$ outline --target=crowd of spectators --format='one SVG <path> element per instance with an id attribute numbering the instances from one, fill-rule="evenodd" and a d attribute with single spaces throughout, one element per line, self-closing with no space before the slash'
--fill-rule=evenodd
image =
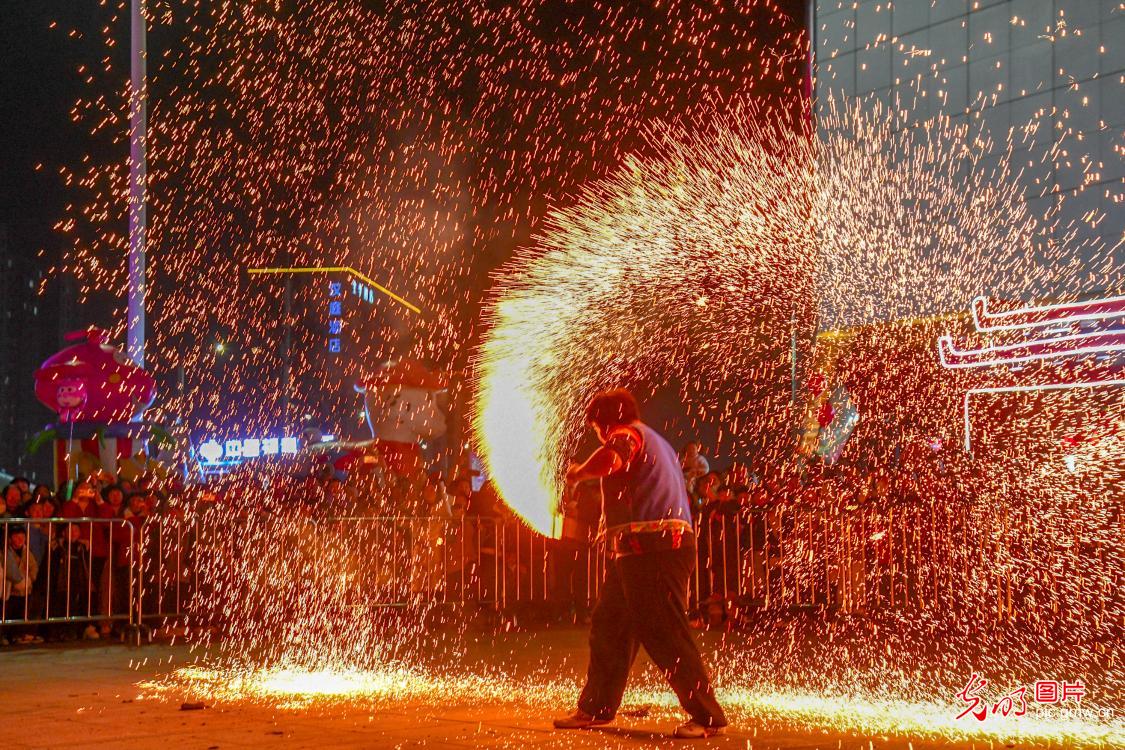
<path id="1" fill-rule="evenodd" d="M 3 490 L 4 507 L 0 517 L 2 533 L 0 555 L 4 568 L 3 586 L 0 590 L 0 620 L 45 620 L 76 616 L 86 617 L 89 623 L 82 626 L 67 622 L 12 625 L 0 629 L 0 645 L 39 643 L 49 640 L 96 640 L 123 636 L 124 621 L 129 605 L 130 576 L 137 576 L 138 550 L 146 520 L 156 514 L 173 514 L 178 512 L 169 501 L 168 489 L 175 490 L 174 486 L 161 487 L 155 478 L 142 475 L 133 480 L 117 478 L 106 472 L 98 472 L 61 486 L 56 493 L 46 484 L 33 485 L 27 478 L 16 477 Z"/>
<path id="2" fill-rule="evenodd" d="M 924 442 L 899 448 L 894 452 L 829 465 L 817 455 L 759 462 L 753 469 L 740 461 L 731 461 L 723 471 L 713 471 L 698 442 L 686 444 L 680 456 L 695 519 L 700 557 L 695 622 L 701 626 L 723 626 L 768 601 L 782 599 L 787 591 L 791 603 L 802 584 L 793 573 L 806 559 L 818 561 L 806 602 L 834 608 L 845 604 L 845 589 L 863 591 L 860 606 L 878 606 L 895 597 L 917 595 L 917 560 L 911 560 L 907 537 L 917 549 L 920 533 L 932 533 L 935 509 L 965 508 L 978 478 L 966 455 Z M 918 525 L 909 529 L 908 517 L 925 517 L 927 532 Z"/>
<path id="3" fill-rule="evenodd" d="M 376 461 L 345 466 L 329 461 L 270 476 L 266 490 L 275 494 L 289 515 L 303 516 L 313 523 L 344 518 L 381 519 L 404 540 L 407 558 L 386 559 L 412 597 L 449 596 L 455 578 L 462 591 L 469 584 L 483 600 L 521 599 L 520 585 L 548 606 L 540 614 L 554 620 L 583 621 L 596 589 L 600 494 L 596 481 L 580 484 L 561 502 L 561 539 L 546 541 L 514 536 L 522 528 L 495 489 L 466 463 L 444 476 L 376 457 Z M 46 639 L 97 639 L 121 636 L 129 603 L 125 600 L 139 556 L 136 549 L 149 516 L 184 514 L 188 504 L 182 489 L 143 475 L 132 481 L 99 472 L 54 491 L 17 478 L 3 490 L 5 519 L 24 519 L 4 524 L 3 620 L 38 619 L 76 612 L 89 620 L 79 624 L 10 625 L 2 632 L 3 642 L 34 643 Z M 963 470 L 934 455 L 883 466 L 826 466 L 818 458 L 796 462 L 764 462 L 758 471 L 737 460 L 718 471 L 694 440 L 681 450 L 682 469 L 697 529 L 698 571 L 692 595 L 694 621 L 700 626 L 722 626 L 751 604 L 770 594 L 772 561 L 781 556 L 787 509 L 845 512 L 863 508 L 885 509 L 935 495 L 935 487 L 956 495 Z M 250 497 L 236 475 L 204 486 L 203 499 L 228 506 L 239 495 Z M 765 587 L 747 591 L 747 576 L 765 580 Z M 370 559 L 377 563 L 385 551 L 376 550 Z"/>

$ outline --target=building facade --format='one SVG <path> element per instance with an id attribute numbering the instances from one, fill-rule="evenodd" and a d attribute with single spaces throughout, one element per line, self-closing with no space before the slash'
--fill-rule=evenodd
<path id="1" fill-rule="evenodd" d="M 873 108 L 876 102 L 903 114 L 897 127 L 911 128 L 938 114 L 947 115 L 953 123 L 979 127 L 991 140 L 997 161 L 1013 131 L 1013 177 L 1035 217 L 1058 210 L 1054 239 L 1082 246 L 1073 285 L 1066 292 L 1085 296 L 1121 291 L 1113 288 L 1123 263 L 1121 244 L 1125 223 L 1125 1 L 1120 0 L 814 0 L 813 40 L 817 109 L 822 112 L 831 97 L 857 98 Z M 1038 122 L 1033 139 L 1021 138 L 1024 128 Z"/>
<path id="2" fill-rule="evenodd" d="M 55 420 L 55 415 L 34 397 L 34 374 L 41 362 L 59 348 L 60 315 L 53 297 L 40 295 L 37 290 L 45 275 L 37 256 L 14 248 L 7 230 L 0 224 L 0 472 L 46 480 L 50 478 L 51 460 L 49 448 L 30 456 L 26 451 L 30 439 L 43 428 Z"/>

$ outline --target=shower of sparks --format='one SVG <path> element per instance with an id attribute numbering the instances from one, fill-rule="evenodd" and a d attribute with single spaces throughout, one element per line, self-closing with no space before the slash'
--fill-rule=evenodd
<path id="1" fill-rule="evenodd" d="M 764 435 L 794 417 L 775 389 L 783 380 L 790 330 L 810 324 L 809 299 L 816 298 L 821 329 L 920 317 L 962 308 L 980 291 L 1014 298 L 1027 289 L 1066 290 L 1077 256 L 1093 255 L 1092 265 L 1111 265 L 1119 284 L 1123 264 L 1113 262 L 1113 247 L 1076 240 L 1077 227 L 1061 243 L 1051 239 L 1058 214 L 1033 215 L 1017 182 L 1011 153 L 1037 135 L 1033 125 L 997 150 L 980 128 L 938 117 L 910 130 L 879 105 L 839 107 L 831 100 L 820 118 L 818 135 L 771 113 L 737 108 L 715 115 L 709 127 L 657 129 L 648 141 L 652 157 L 631 159 L 618 174 L 587 187 L 575 204 L 552 213 L 538 241 L 500 276 L 491 310 L 491 327 L 480 353 L 476 430 L 490 470 L 507 502 L 536 530 L 549 535 L 559 530 L 555 521 L 563 471 L 583 431 L 582 406 L 596 390 L 625 384 L 650 389 L 664 381 L 678 382 L 701 415 L 718 415 L 735 432 Z"/>
<path id="2" fill-rule="evenodd" d="M 352 349 L 345 368 L 354 376 L 393 355 L 431 359 L 455 371 L 465 366 L 490 268 L 527 240 L 546 206 L 614 167 L 633 146 L 641 123 L 690 116 L 730 97 L 756 93 L 798 99 L 804 31 L 771 0 L 754 0 L 727 8 L 691 2 L 522 3 L 336 0 L 332 2 L 218 3 L 150 1 L 149 166 L 150 370 L 183 374 L 149 417 L 185 420 L 208 434 L 227 429 L 228 401 L 239 403 L 241 426 L 278 423 L 287 372 L 300 391 L 328 390 L 323 398 L 351 411 L 355 399 L 324 350 L 316 316 L 298 311 L 317 309 L 323 288 L 309 282 L 296 286 L 293 316 L 279 316 L 279 281 L 245 276 L 243 268 L 274 266 L 350 266 L 361 270 L 428 313 L 423 320 L 390 303 L 377 304 L 370 320 L 351 315 L 345 328 Z M 92 92 L 73 109 L 75 122 L 91 131 L 91 156 L 60 171 L 77 199 L 58 226 L 73 248 L 60 269 L 78 278 L 77 301 L 125 300 L 125 203 L 128 115 L 125 95 L 111 96 L 129 77 L 119 58 L 128 34 L 128 2 L 103 2 L 105 58 L 82 70 Z M 208 343 L 222 334 L 240 343 L 217 359 Z M 293 323 L 288 355 L 277 345 Z"/>
<path id="3" fill-rule="evenodd" d="M 838 367 L 864 414 L 851 443 L 871 452 L 873 466 L 904 437 L 959 442 L 959 398 L 980 380 L 939 369 L 932 344 L 978 294 L 1013 299 L 1122 289 L 1121 245 L 1092 240 L 1104 218 L 1095 212 L 1064 223 L 1061 202 L 1024 201 L 1050 192 L 1035 176 L 1047 161 L 1082 173 L 1080 191 L 1098 183 L 1104 164 L 1074 163 L 1063 144 L 1071 112 L 1051 112 L 1008 135 L 980 131 L 974 110 L 915 123 L 908 106 L 829 102 L 815 123 L 796 105 L 808 42 L 776 3 L 594 3 L 388 2 L 341 1 L 309 3 L 149 2 L 151 28 L 168 44 L 150 45 L 151 350 L 156 374 L 182 373 L 153 416 L 184 419 L 199 433 L 226 428 L 233 402 L 242 427 L 278 424 L 287 372 L 310 393 L 340 381 L 323 356 L 318 327 L 282 318 L 276 288 L 239 274 L 248 267 L 357 267 L 426 311 L 426 319 L 389 308 L 356 328 L 351 370 L 396 354 L 428 358 L 456 372 L 475 356 L 474 430 L 501 495 L 530 526 L 548 536 L 558 532 L 559 476 L 582 436 L 581 408 L 591 393 L 606 386 L 679 389 L 693 422 L 718 426 L 714 457 L 752 454 L 760 475 L 793 470 L 792 431 L 804 414 L 790 392 L 791 347 L 803 363 L 846 349 Z M 1123 689 L 1121 495 L 1125 404 L 1112 398 L 1079 402 L 1074 394 L 1043 396 L 1005 423 L 993 415 L 984 452 L 961 484 L 900 510 L 877 509 L 859 544 L 881 549 L 907 531 L 930 551 L 898 566 L 889 586 L 921 588 L 918 607 L 905 611 L 855 608 L 811 623 L 791 614 L 828 561 L 845 561 L 841 538 L 792 535 L 790 579 L 756 628 L 718 654 L 717 682 L 733 713 L 849 731 L 1122 744 L 1122 723 L 1027 715 L 1021 723 L 954 723 L 951 698 L 974 670 L 1010 686 L 1050 677 L 1086 679 L 1091 707 L 1118 708 Z M 210 511 L 197 540 L 201 560 L 192 608 L 193 637 L 209 658 L 145 686 L 153 696 L 184 694 L 297 707 L 316 701 L 464 700 L 560 707 L 577 686 L 564 680 L 517 678 L 484 666 L 464 671 L 424 663 L 423 654 L 461 658 L 455 641 L 430 628 L 462 617 L 443 606 L 449 584 L 426 573 L 456 547 L 421 518 L 380 525 L 307 518 L 279 468 L 227 479 L 229 504 Z M 125 163 L 93 157 L 60 172 L 77 197 L 58 227 L 74 245 L 62 268 L 78 278 L 78 302 L 104 295 L 125 299 Z M 127 97 L 101 94 L 97 84 L 126 79 L 117 56 L 127 32 L 127 2 L 106 11 L 105 58 L 80 72 L 93 88 L 73 113 L 105 153 L 126 153 Z M 1040 415 L 1078 403 L 1104 414 L 1104 429 L 1067 449 L 1068 473 L 1060 472 L 1059 431 Z M 487 272 L 521 248 L 494 276 L 481 347 L 479 309 Z M 649 684 L 628 699 L 668 707 L 668 693 Z M 910 63 L 942 75 L 929 50 L 913 50 Z M 295 340 L 284 367 L 277 344 L 288 324 Z M 304 289 L 296 305 L 316 309 L 318 290 Z M 389 590 L 409 615 L 381 606 Z M 1046 41 L 1069 32 L 1057 18 Z M 485 547 L 462 533 L 457 545 Z"/>
<path id="4" fill-rule="evenodd" d="M 799 124 L 748 108 L 719 118 L 729 126 L 658 130 L 649 144 L 659 157 L 631 159 L 619 174 L 587 187 L 575 205 L 554 212 L 536 246 L 500 276 L 489 333 L 480 353 L 476 427 L 489 471 L 507 502 L 537 531 L 551 536 L 560 492 L 560 473 L 581 435 L 581 407 L 598 388 L 655 383 L 666 377 L 708 373 L 702 392 L 711 395 L 759 364 L 802 300 L 812 295 L 814 234 L 809 218 L 816 192 L 808 138 Z M 743 419 L 753 420 L 753 393 L 776 382 L 750 379 L 748 386 L 725 392 L 744 397 Z"/>

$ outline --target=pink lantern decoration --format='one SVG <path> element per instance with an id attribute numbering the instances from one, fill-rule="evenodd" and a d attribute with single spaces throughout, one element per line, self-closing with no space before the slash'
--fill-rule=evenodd
<path id="1" fill-rule="evenodd" d="M 107 333 L 103 330 L 93 327 L 66 335 L 66 340 L 83 342 L 66 348 L 47 359 L 35 374 L 35 390 L 37 398 L 46 406 L 59 414 L 60 421 L 66 423 L 79 421 L 109 423 L 125 422 L 142 413 L 152 402 L 155 396 L 155 380 L 150 374 L 133 364 L 123 352 L 105 343 Z"/>

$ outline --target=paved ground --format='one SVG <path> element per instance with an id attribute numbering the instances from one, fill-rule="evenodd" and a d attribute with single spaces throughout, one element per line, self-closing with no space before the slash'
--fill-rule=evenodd
<path id="1" fill-rule="evenodd" d="M 667 716 L 623 717 L 612 727 L 580 732 L 552 731 L 548 716 L 488 703 L 406 704 L 375 709 L 343 705 L 297 710 L 239 704 L 210 706 L 203 710 L 181 711 L 181 696 L 171 695 L 163 700 L 138 700 L 141 681 L 168 672 L 169 663 L 183 663 L 188 653 L 182 646 L 149 645 L 143 646 L 56 647 L 0 651 L 0 749 L 49 748 L 197 748 L 213 750 L 256 747 L 279 748 L 613 748 L 697 746 L 765 750 L 772 748 L 819 748 L 823 750 L 924 750 L 948 745 L 905 739 L 832 736 L 746 720 L 724 737 L 697 743 L 671 740 L 666 734 L 674 724 Z M 560 678 L 577 680 L 585 659 L 582 632 L 569 631 L 543 634 L 519 634 L 475 644 L 462 656 L 466 662 L 495 653 L 499 661 L 543 664 L 543 654 L 548 652 Z M 974 745 L 979 750 L 992 747 L 988 741 Z"/>

